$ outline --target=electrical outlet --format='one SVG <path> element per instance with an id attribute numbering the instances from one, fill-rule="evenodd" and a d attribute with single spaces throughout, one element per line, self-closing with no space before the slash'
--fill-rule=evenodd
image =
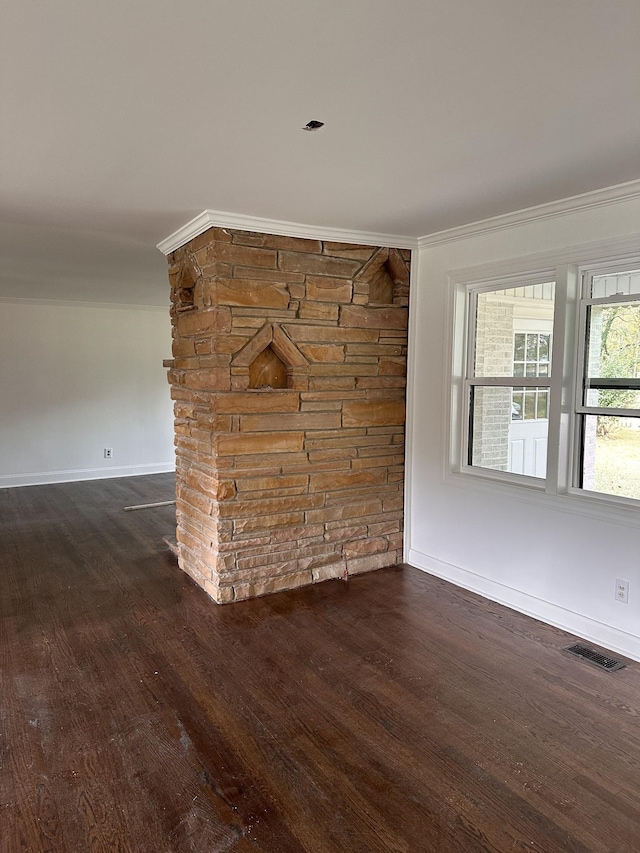
<path id="1" fill-rule="evenodd" d="M 617 601 L 624 603 L 628 603 L 629 595 L 629 581 L 620 579 L 616 579 L 616 584 L 615 597 Z"/>
<path id="2" fill-rule="evenodd" d="M 113 449 L 111 448 L 104 448 L 104 457 L 105 459 L 109 459 L 113 457 Z"/>

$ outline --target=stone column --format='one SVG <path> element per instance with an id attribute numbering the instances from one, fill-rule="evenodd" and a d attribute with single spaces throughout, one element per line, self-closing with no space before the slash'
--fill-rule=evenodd
<path id="1" fill-rule="evenodd" d="M 409 267 L 409 251 L 212 228 L 170 255 L 174 360 L 169 376 L 175 407 L 177 474 L 176 510 L 179 563 L 217 602 L 227 602 L 395 564 L 402 559 L 404 424 Z"/>

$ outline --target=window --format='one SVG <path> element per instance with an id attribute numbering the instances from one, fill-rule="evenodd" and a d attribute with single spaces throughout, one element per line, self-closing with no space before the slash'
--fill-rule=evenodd
<path id="1" fill-rule="evenodd" d="M 616 273 L 584 274 L 582 312 L 583 341 L 581 356 L 580 392 L 576 408 L 576 428 L 579 440 L 579 486 L 587 490 L 640 500 L 640 269 Z"/>
<path id="2" fill-rule="evenodd" d="M 454 381 L 453 471 L 510 482 L 557 494 L 570 494 L 634 504 L 640 500 L 640 261 L 602 265 L 565 264 L 539 273 L 527 273 L 474 283 L 458 282 L 457 321 L 457 347 L 460 381 Z"/>
<path id="3" fill-rule="evenodd" d="M 469 416 L 468 464 L 475 467 L 539 477 L 545 477 L 547 444 L 549 381 L 551 373 L 551 332 L 553 323 L 555 286 L 553 282 L 541 282 L 535 284 L 495 287 L 472 293 L 470 335 L 473 342 L 470 352 L 468 388 Z"/>

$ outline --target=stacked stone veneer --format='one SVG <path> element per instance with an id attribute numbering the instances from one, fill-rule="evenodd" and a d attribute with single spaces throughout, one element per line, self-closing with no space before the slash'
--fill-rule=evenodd
<path id="1" fill-rule="evenodd" d="M 226 602 L 391 565 L 402 559 L 404 421 L 409 269 L 409 251 L 212 228 L 170 255 L 173 338 L 173 359 L 169 373 L 175 412 L 177 541 L 180 566 L 218 602 Z"/>

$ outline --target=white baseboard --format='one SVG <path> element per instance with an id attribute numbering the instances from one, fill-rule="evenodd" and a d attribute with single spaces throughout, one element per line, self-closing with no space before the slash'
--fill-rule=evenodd
<path id="1" fill-rule="evenodd" d="M 175 471 L 175 462 L 129 466 L 86 469 L 78 469 L 48 472 L 30 473 L 10 475 L 0 475 L 0 489 L 28 486 L 112 478 L 135 476 L 171 472 Z"/>
<path id="2" fill-rule="evenodd" d="M 634 660 L 640 661 L 640 637 L 625 632 L 521 591 L 409 548 L 407 558 L 407 562 L 414 567 L 524 614 L 556 627 Z"/>

